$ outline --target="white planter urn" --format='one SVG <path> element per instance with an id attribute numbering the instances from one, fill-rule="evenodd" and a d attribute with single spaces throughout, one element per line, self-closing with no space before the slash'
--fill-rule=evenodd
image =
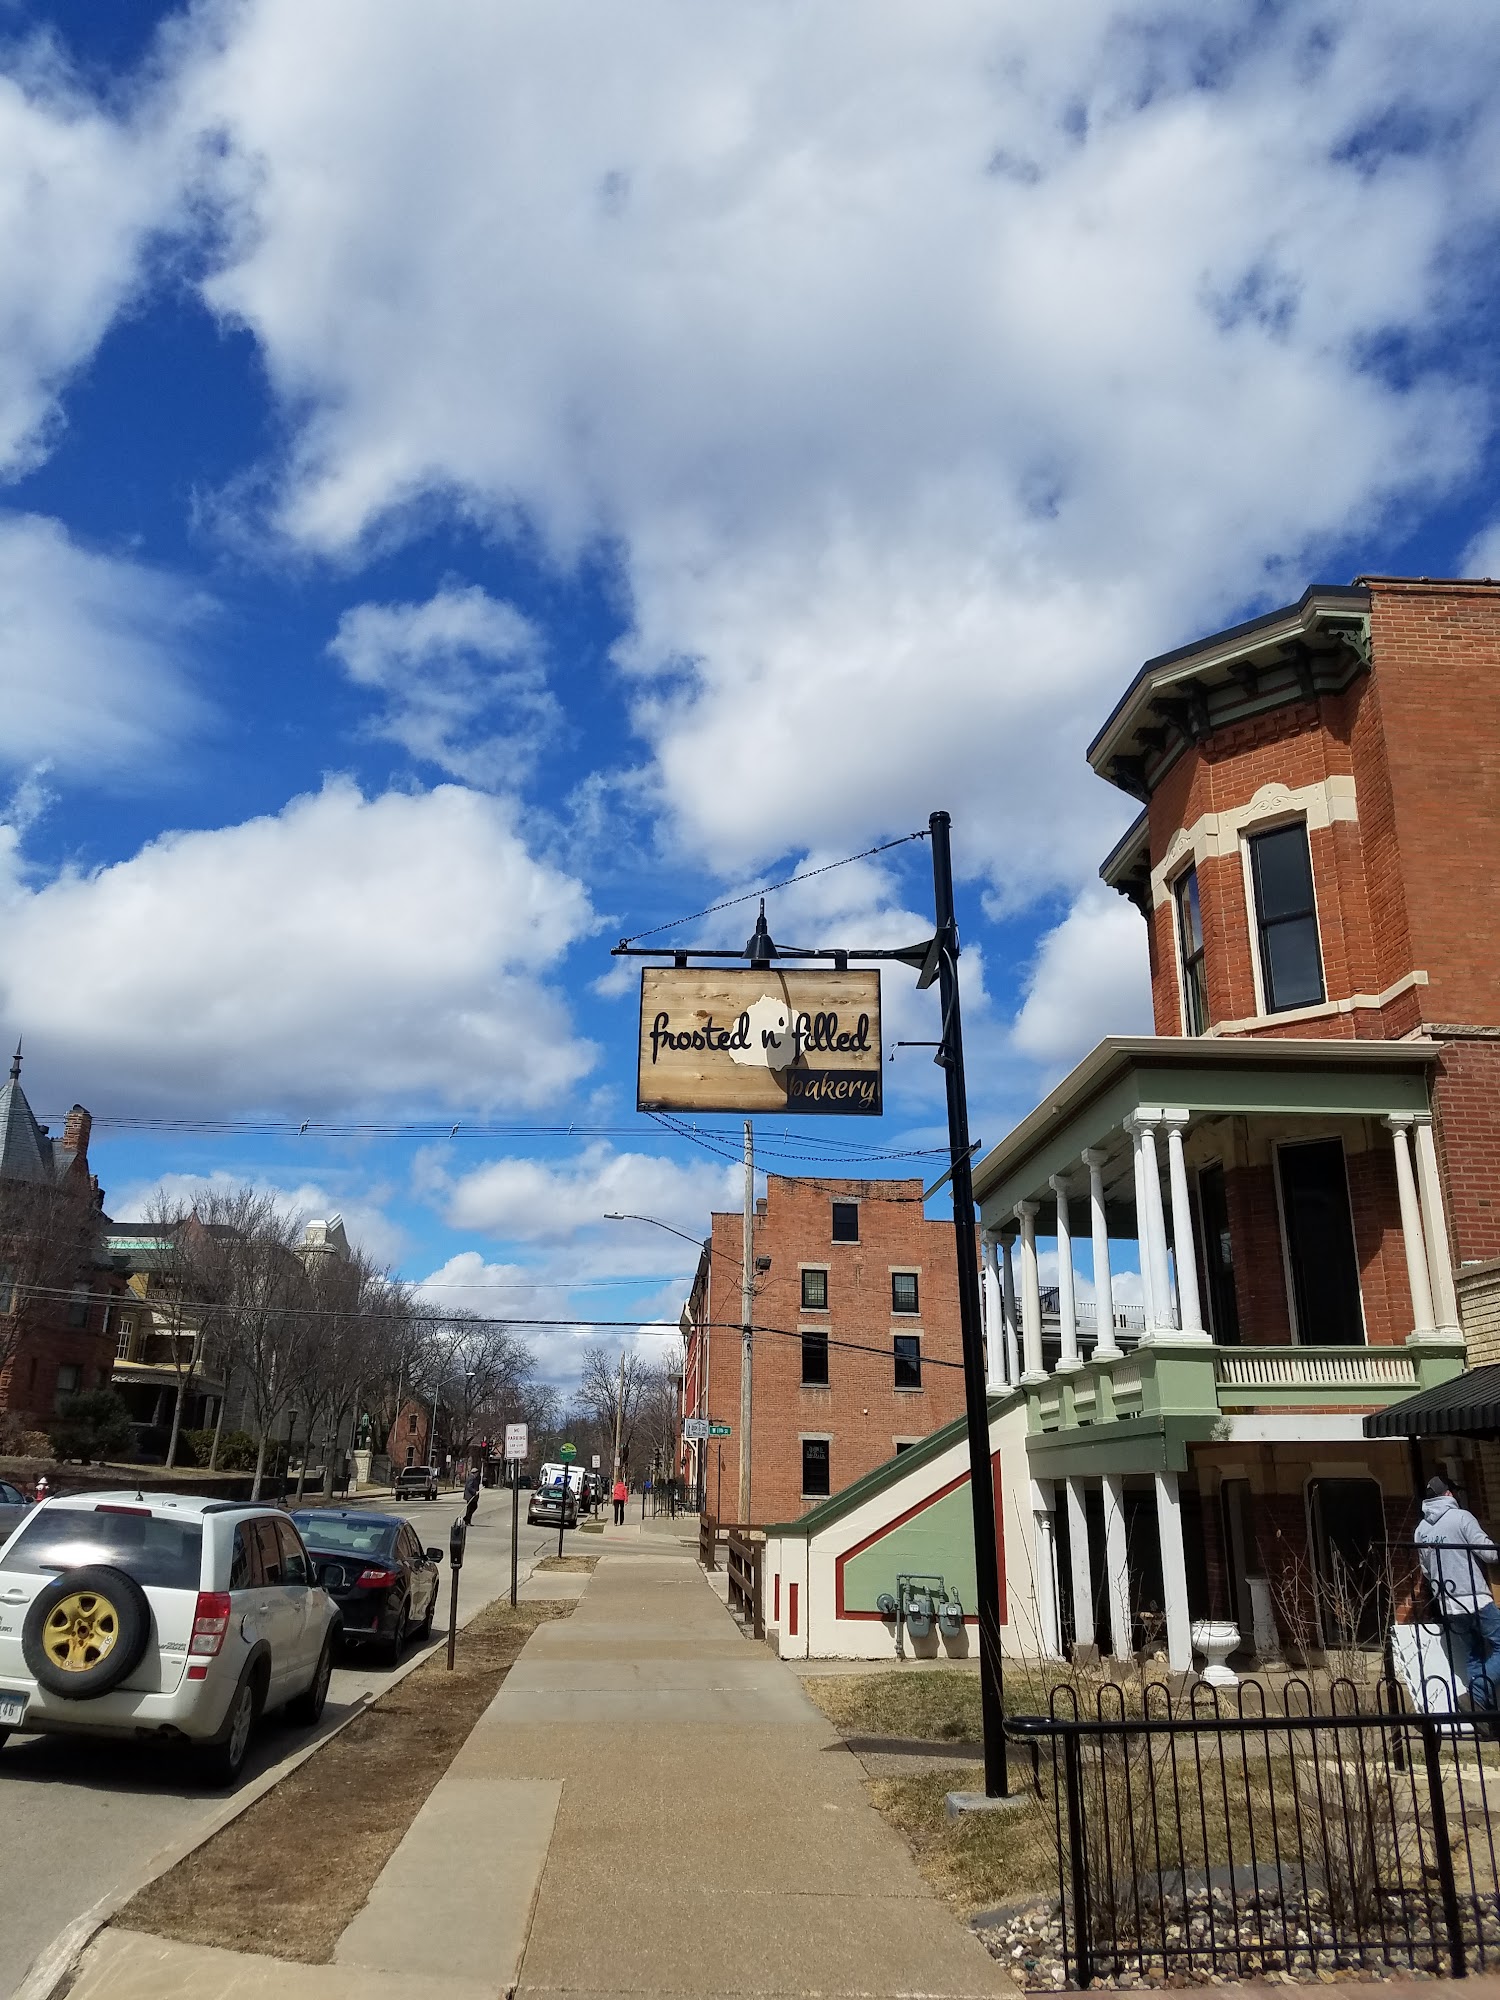
<path id="1" fill-rule="evenodd" d="M 1202 1679 L 1214 1687 L 1238 1687 L 1240 1678 L 1227 1664 L 1228 1656 L 1240 1646 L 1240 1634 L 1237 1625 L 1227 1620 L 1199 1620 L 1192 1625 L 1190 1637 L 1194 1648 L 1205 1656 L 1206 1664 Z"/>

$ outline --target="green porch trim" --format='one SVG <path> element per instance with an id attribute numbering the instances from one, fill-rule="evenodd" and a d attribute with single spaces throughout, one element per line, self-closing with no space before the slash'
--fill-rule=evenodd
<path id="1" fill-rule="evenodd" d="M 797 1520 L 767 1526 L 766 1536 L 808 1538 L 940 1456 L 966 1436 L 967 1418 L 961 1416 L 816 1505 Z M 988 1395 L 988 1411 L 990 1423 L 1013 1403 L 1020 1391 L 1010 1390 Z"/>
<path id="2" fill-rule="evenodd" d="M 1210 1441 L 1219 1420 L 1217 1413 L 1200 1412 L 1189 1416 L 1144 1415 L 1120 1419 L 1112 1423 L 1028 1435 L 1027 1442 L 1028 1466 L 1033 1478 L 1095 1477 L 1102 1474 L 1131 1475 L 1188 1470 L 1190 1446 Z"/>

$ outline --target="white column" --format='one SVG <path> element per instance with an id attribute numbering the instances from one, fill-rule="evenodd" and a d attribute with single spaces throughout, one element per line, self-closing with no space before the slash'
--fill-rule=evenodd
<path id="1" fill-rule="evenodd" d="M 1169 1471 L 1154 1474 L 1160 1544 L 1169 1667 L 1176 1673 L 1191 1670 L 1192 1657 L 1185 1557 L 1178 1475 Z"/>
<path id="2" fill-rule="evenodd" d="M 1076 1647 L 1097 1645 L 1084 1485 L 1082 1480 L 1070 1477 L 1066 1481 L 1071 1573 L 1074 1608 L 1074 1634 Z"/>
<path id="3" fill-rule="evenodd" d="M 1032 1480 L 1031 1485 L 1034 1531 L 1035 1584 L 1039 1650 L 1043 1658 L 1058 1658 L 1062 1654 L 1057 1585 L 1056 1554 L 1053 1508 L 1053 1482 Z"/>
<path id="4" fill-rule="evenodd" d="M 1013 1254 L 1015 1232 L 1013 1228 L 1002 1232 L 1000 1240 L 1002 1264 L 1002 1295 L 1004 1324 L 1006 1381 L 1013 1386 L 1018 1383 L 1021 1373 L 1019 1349 L 1019 1318 Z"/>
<path id="5" fill-rule="evenodd" d="M 1056 1199 L 1056 1239 L 1057 1243 L 1060 1340 L 1059 1372 L 1074 1372 L 1082 1366 L 1078 1348 L 1078 1336 L 1070 1218 L 1068 1210 L 1068 1184 L 1065 1176 L 1053 1174 L 1048 1181 Z"/>
<path id="6" fill-rule="evenodd" d="M 1138 1262 L 1142 1286 L 1144 1323 L 1147 1339 L 1157 1320 L 1152 1264 L 1149 1248 L 1150 1224 L 1140 1127 L 1128 1119 L 1124 1128 L 1131 1139 L 1133 1168 Z"/>
<path id="7" fill-rule="evenodd" d="M 1106 1156 L 1103 1151 L 1090 1148 L 1083 1151 L 1081 1157 L 1089 1173 L 1090 1205 L 1096 1321 L 1095 1357 L 1099 1358 L 1119 1352 L 1115 1337 L 1107 1217 L 1102 1172 Z"/>
<path id="8" fill-rule="evenodd" d="M 1168 1266 L 1164 1211 L 1154 1130 L 1161 1113 L 1137 1110 L 1128 1124 L 1138 1139 L 1137 1166 L 1139 1205 L 1142 1215 L 1139 1226 L 1143 1275 L 1146 1279 L 1148 1333 L 1173 1330 L 1170 1271 Z"/>
<path id="9" fill-rule="evenodd" d="M 1016 1203 L 1015 1212 L 1021 1224 L 1021 1300 L 1023 1357 L 1023 1369 L 1020 1379 L 1024 1385 L 1045 1380 L 1043 1361 L 1040 1292 L 1035 1233 L 1035 1219 L 1039 1206 L 1038 1202 L 1028 1200 Z"/>
<path id="10" fill-rule="evenodd" d="M 1393 1134 L 1398 1193 L 1405 1256 L 1414 1316 L 1413 1338 L 1430 1337 L 1435 1330 L 1432 1299 L 1418 1197 L 1413 1172 L 1408 1135 L 1412 1120 L 1409 1114 L 1389 1116 L 1385 1121 Z"/>
<path id="11" fill-rule="evenodd" d="M 987 1388 L 993 1392 L 1005 1385 L 1004 1351 L 1004 1312 L 997 1256 L 997 1240 L 993 1231 L 985 1230 L 982 1235 L 984 1320 Z"/>
<path id="12" fill-rule="evenodd" d="M 1182 1137 L 1190 1116 L 1186 1110 L 1169 1110 L 1162 1113 L 1168 1140 L 1169 1176 L 1179 1309 L 1179 1327 L 1182 1335 L 1208 1340 L 1209 1336 L 1204 1328 L 1199 1291 L 1195 1240 Z"/>
<path id="13" fill-rule="evenodd" d="M 1133 1657 L 1128 1562 L 1128 1547 L 1124 1507 L 1123 1478 L 1107 1474 L 1101 1480 L 1104 1506 L 1106 1586 L 1112 1637 L 1112 1653 L 1117 1660 L 1128 1661 Z"/>
<path id="14" fill-rule="evenodd" d="M 1435 1317 L 1440 1330 L 1458 1335 L 1460 1326 L 1449 1241 L 1432 1125 L 1431 1115 L 1414 1115 L 1413 1124 L 1416 1158 L 1416 1171 Z"/>

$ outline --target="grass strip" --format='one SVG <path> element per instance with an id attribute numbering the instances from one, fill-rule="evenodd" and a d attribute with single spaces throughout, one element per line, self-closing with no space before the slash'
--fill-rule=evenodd
<path id="1" fill-rule="evenodd" d="M 582 1574 L 592 1574 L 602 1557 L 597 1554 L 566 1554 L 562 1556 L 547 1556 L 533 1565 L 533 1572 L 544 1572 Z"/>
<path id="2" fill-rule="evenodd" d="M 966 1915 L 1031 1895 L 1057 1891 L 1057 1862 L 1051 1804 L 1030 1796 L 1026 1805 L 1000 1812 L 964 1814 L 955 1820 L 947 1817 L 945 1801 L 948 1791 L 974 1789 L 973 1766 L 955 1766 L 902 1777 L 866 1781 L 873 1803 L 910 1843 L 920 1871 L 934 1890 Z"/>
<path id="3" fill-rule="evenodd" d="M 538 1601 L 511 1608 L 503 1599 L 487 1607 L 458 1635 L 455 1670 L 449 1674 L 441 1649 L 220 1833 L 135 1897 L 114 1919 L 122 1927 L 193 1943 L 312 1963 L 328 1963 L 339 1937 L 365 1903 L 380 1872 L 495 1694 L 531 1633 L 541 1624 L 572 1613 L 572 1602 Z"/>

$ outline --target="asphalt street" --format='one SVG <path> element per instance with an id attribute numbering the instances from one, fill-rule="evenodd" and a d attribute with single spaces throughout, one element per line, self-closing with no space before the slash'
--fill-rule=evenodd
<path id="1" fill-rule="evenodd" d="M 206 1824 L 231 1795 L 195 1785 L 182 1757 L 155 1747 L 16 1735 L 0 1751 L 0 1792 L 5 1838 L 0 1864 L 0 1994 L 11 1995 L 36 1955 L 67 1925 L 166 1846 L 191 1837 L 195 1824 Z M 460 1619 L 509 1588 L 510 1496 L 506 1491 L 485 1492 L 469 1540 L 460 1585 Z M 365 1695 L 379 1693 L 392 1671 L 355 1654 L 335 1668 L 325 1713 L 325 1728 Z M 261 1722 L 241 1783 L 279 1763 L 306 1743 L 311 1732 L 272 1716 Z M 456 1493 L 433 1502 L 405 1502 L 397 1509 L 414 1523 L 424 1543 L 448 1545 L 450 1524 L 463 1505 Z M 539 1557 L 556 1550 L 556 1531 L 525 1525 L 524 1496 L 519 1540 L 522 1577 Z M 441 1584 L 439 1628 L 446 1631 L 451 1578 L 445 1557 Z M 421 1649 L 414 1640 L 403 1655 L 403 1664 Z M 395 1504 L 373 1497 L 368 1504 L 380 1510 Z"/>

